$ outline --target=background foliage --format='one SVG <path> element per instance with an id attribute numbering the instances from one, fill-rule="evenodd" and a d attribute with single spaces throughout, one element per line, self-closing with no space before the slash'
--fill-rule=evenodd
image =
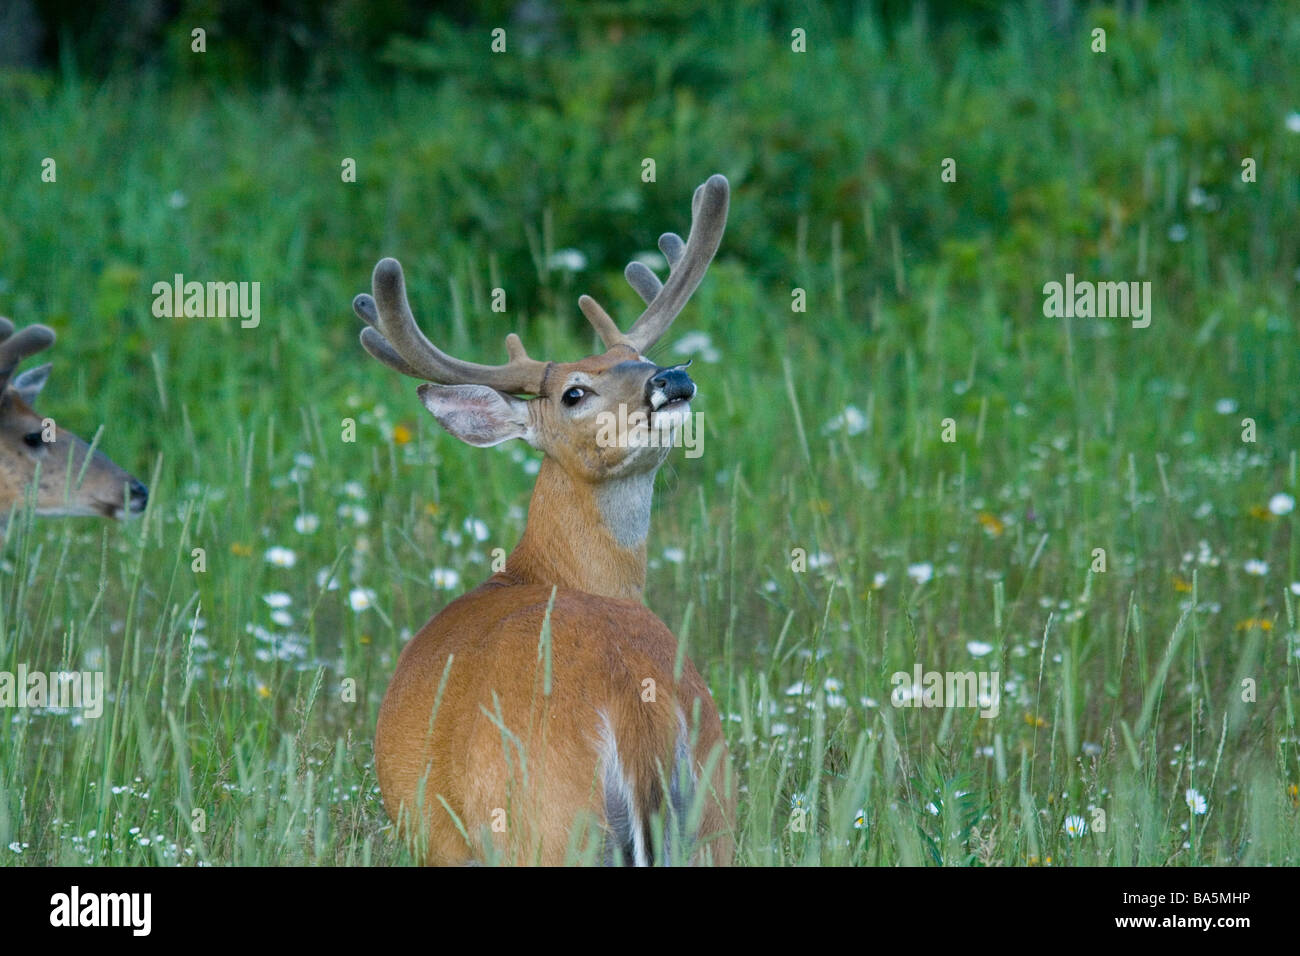
<path id="1" fill-rule="evenodd" d="M 1173 3 L 1143 7 L 915 5 L 502 4 L 426 11 L 417 4 L 127 4 L 122 14 L 31 2 L 20 44 L 12 5 L 0 92 L 0 312 L 60 332 L 43 410 L 85 435 L 104 425 L 103 447 L 154 490 L 146 520 L 122 527 L 80 519 L 19 525 L 4 546 L 1 667 L 104 667 L 116 704 L 99 722 L 18 710 L 0 720 L 0 860 L 7 862 L 359 862 L 401 859 L 375 791 L 370 743 L 375 711 L 403 641 L 446 601 L 488 574 L 490 549 L 517 541 L 536 457 L 519 447 L 480 451 L 457 445 L 418 410 L 413 387 L 363 355 L 349 304 L 382 254 L 402 258 L 418 318 L 453 353 L 500 362 L 504 334 L 519 330 L 533 353 L 571 359 L 594 347 L 574 300 L 588 290 L 627 322 L 635 305 L 620 268 L 666 229 L 686 229 L 690 189 L 717 170 L 733 182 L 732 214 L 720 258 L 657 357 L 694 354 L 707 435 L 702 459 L 673 458 L 658 485 L 647 603 L 686 640 L 723 713 L 742 789 L 741 860 L 753 863 L 1296 863 L 1298 518 L 1268 505 L 1295 494 L 1300 340 L 1296 328 L 1300 20 L 1292 7 Z M 1004 681 L 1001 714 L 890 708 L 891 673 L 998 668 Z M 1042 286 L 1065 277 L 1152 281 L 1154 322 L 1044 318 Z M 174 276 L 261 282 L 262 323 L 153 317 L 151 286 Z M 208 25 L 208 52 L 190 53 L 190 25 Z M 510 52 L 490 54 L 488 31 L 506 26 Z M 795 806 L 811 812 L 809 833 L 788 828 Z M 58 183 L 40 182 L 42 158 L 57 158 Z M 813 556 L 809 573 L 791 571 L 792 548 Z M 1090 53 L 1090 30 L 1107 30 L 1107 53 Z M 808 313 L 791 313 L 792 288 L 807 290 Z M 1063 826 L 1077 814 L 1093 829 L 1072 839 Z M 506 315 L 487 307 L 496 286 L 507 289 Z M 359 681 L 358 703 L 339 699 L 345 677 Z M 792 28 L 807 30 L 808 53 L 791 52 Z M 360 424 L 355 445 L 338 439 L 346 417 Z M 940 181 L 943 158 L 957 159 L 957 183 Z M 1259 441 L 1242 443 L 1242 418 L 1257 421 Z M 1257 160 L 1257 182 L 1242 182 L 1241 158 Z M 358 182 L 341 182 L 343 158 L 356 159 Z M 191 571 L 193 547 L 209 555 L 206 574 Z M 1241 679 L 1257 681 L 1258 700 L 1242 703 Z M 944 418 L 957 422 L 957 442 L 939 441 Z M 640 181 L 643 158 L 656 160 L 657 182 Z"/>

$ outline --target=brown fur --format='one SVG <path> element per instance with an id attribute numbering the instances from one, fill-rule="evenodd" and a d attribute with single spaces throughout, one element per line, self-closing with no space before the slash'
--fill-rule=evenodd
<path id="1" fill-rule="evenodd" d="M 574 826 L 603 819 L 596 750 L 601 710 L 607 713 L 620 749 L 620 756 L 644 806 L 649 805 L 671 757 L 678 702 L 689 716 L 698 700 L 700 719 L 696 758 L 702 766 L 714 746 L 724 746 L 712 779 L 718 796 L 707 798 L 699 836 L 716 863 L 730 863 L 732 850 L 729 824 L 735 800 L 727 795 L 725 748 L 718 716 L 703 681 L 688 660 L 679 686 L 671 683 L 677 641 L 643 604 L 559 589 L 550 620 L 553 662 L 551 695 L 545 698 L 538 660 L 539 636 L 552 588 L 516 580 L 507 571 L 453 602 L 405 647 L 384 701 L 376 733 L 377 771 L 388 811 L 395 820 L 417 805 L 425 773 L 423 826 L 407 822 L 405 836 L 427 846 L 423 858 L 430 864 L 455 864 L 484 858 L 487 833 L 506 862 L 555 865 L 564 861 Z M 427 733 L 437 691 L 449 655 L 455 655 L 431 733 Z M 518 737 L 528 769 L 521 768 L 519 752 L 492 720 L 499 705 L 504 724 Z M 641 702 L 643 679 L 654 678 L 658 688 L 656 703 Z M 499 808 L 506 811 L 506 833 L 491 833 L 492 814 Z M 436 795 L 443 797 L 471 836 L 468 844 Z"/>
<path id="2" fill-rule="evenodd" d="M 670 773 L 679 705 L 693 740 L 698 786 L 710 791 L 700 829 L 701 858 L 724 864 L 731 862 L 734 797 L 719 716 L 706 686 L 688 659 L 676 687 L 671 679 L 678 645 L 671 631 L 641 602 L 646 573 L 646 542 L 625 548 L 616 541 L 597 499 L 610 474 L 653 477 L 669 449 L 597 447 L 594 415 L 568 419 L 554 398 L 579 374 L 595 386 L 600 409 L 640 403 L 651 366 L 627 350 L 619 350 L 553 368 L 546 394 L 527 404 L 535 444 L 547 449 L 532 496 L 526 530 L 503 571 L 443 609 L 404 648 L 380 711 L 375 744 L 377 773 L 387 810 L 428 864 L 450 864 L 484 857 L 482 830 L 498 808 L 508 811 L 507 833 L 492 835 L 498 850 L 514 862 L 555 864 L 564 860 L 572 832 L 586 819 L 603 822 L 596 747 L 602 711 L 610 720 L 623 766 L 644 811 L 662 803 L 660 779 Z M 558 588 L 551 623 L 553 683 L 549 700 L 543 699 L 538 658 L 539 637 L 552 584 Z M 509 763 L 500 730 L 486 714 L 494 713 L 498 701 L 505 726 L 522 741 L 529 770 L 526 786 L 513 748 Z M 454 660 L 432 730 L 428 729 L 444 668 L 450 655 Z M 655 680 L 656 702 L 642 702 L 642 680 Z M 717 747 L 712 780 L 704 779 L 703 768 Z M 469 833 L 469 842 L 459 832 L 448 806 Z"/>
<path id="3" fill-rule="evenodd" d="M 143 508 L 143 499 L 131 492 L 141 484 L 99 450 L 94 452 L 80 484 L 68 490 L 69 475 L 76 481 L 90 448 L 79 436 L 55 425 L 53 432 L 55 439 L 34 449 L 25 443 L 24 437 L 42 431 L 44 419 L 27 404 L 12 387 L 6 387 L 0 395 L 0 525 L 4 522 L 13 507 L 23 503 L 28 488 L 36 478 L 38 462 L 41 468 L 35 495 L 36 513 L 44 515 L 92 515 L 112 518 L 123 517 Z"/>

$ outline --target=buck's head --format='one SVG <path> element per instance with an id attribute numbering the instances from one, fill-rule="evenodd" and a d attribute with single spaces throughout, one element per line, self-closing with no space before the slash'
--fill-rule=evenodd
<path id="1" fill-rule="evenodd" d="M 401 266 L 392 258 L 381 260 L 373 271 L 373 297 L 362 293 L 354 301 L 354 310 L 370 326 L 362 331 L 361 342 L 372 355 L 402 373 L 431 382 L 418 388 L 423 403 L 448 432 L 474 446 L 492 446 L 516 437 L 545 452 L 573 478 L 591 484 L 658 469 L 670 451 L 670 433 L 687 419 L 696 388 L 682 366 L 661 367 L 644 356 L 666 331 L 698 285 L 718 247 L 725 224 L 729 197 L 728 180 L 716 174 L 694 192 L 692 228 L 686 242 L 667 232 L 658 241 L 671 269 L 665 284 L 644 264 L 632 261 L 624 272 L 628 281 L 648 306 L 625 335 L 595 300 L 583 295 L 578 304 L 605 344 L 607 350 L 569 364 L 530 359 L 517 335 L 507 336 L 508 364 L 489 367 L 453 358 L 435 347 L 417 327 L 407 300 Z"/>
<path id="2" fill-rule="evenodd" d="M 123 518 L 143 511 L 147 500 L 147 488 L 96 449 L 92 454 L 86 442 L 33 410 L 34 404 L 50 373 L 50 363 L 14 375 L 17 365 L 26 358 L 51 346 L 55 339 L 54 331 L 43 325 L 31 325 L 15 333 L 11 320 L 0 317 L 0 528 L 14 505 L 23 503 L 30 487 L 35 482 L 35 511 L 42 515 L 87 515 Z"/>

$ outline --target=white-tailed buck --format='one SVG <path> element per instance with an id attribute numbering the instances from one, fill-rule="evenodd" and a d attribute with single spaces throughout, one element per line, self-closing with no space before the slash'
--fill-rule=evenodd
<path id="1" fill-rule="evenodd" d="M 51 367 L 48 363 L 13 376 L 18 365 L 25 359 L 53 345 L 55 333 L 44 325 L 31 325 L 15 333 L 12 321 L 0 316 L 0 538 L 14 506 L 21 506 L 34 487 L 34 510 L 37 515 L 87 515 L 123 518 L 143 511 L 147 502 L 147 488 L 98 450 L 92 452 L 82 439 L 34 411 L 32 406 L 48 378 Z"/>
<path id="2" fill-rule="evenodd" d="M 404 646 L 380 710 L 375 739 L 376 770 L 386 808 L 418 858 L 437 865 L 487 860 L 549 864 L 599 854 L 607 864 L 731 862 L 735 794 L 720 722 L 710 692 L 670 630 L 642 603 L 653 480 L 670 449 L 666 440 L 609 442 L 599 435 L 611 416 L 639 416 L 659 434 L 684 422 L 697 388 L 681 367 L 662 368 L 645 358 L 698 286 L 719 244 L 728 209 L 729 183 L 717 174 L 696 190 L 688 242 L 671 233 L 659 239 L 671 273 L 664 284 L 643 263 L 631 262 L 624 274 L 648 306 L 625 335 L 595 300 L 583 295 L 578 302 L 607 351 L 570 363 L 533 360 L 514 333 L 505 339 L 510 361 L 501 367 L 475 364 L 446 355 L 421 334 L 409 309 L 401 266 L 391 258 L 380 260 L 373 273 L 373 295 L 357 295 L 353 308 L 367 324 L 360 341 L 373 356 L 406 375 L 432 382 L 417 388 L 421 401 L 448 432 L 482 448 L 517 438 L 544 452 L 522 537 L 500 572 L 447 606 Z"/>

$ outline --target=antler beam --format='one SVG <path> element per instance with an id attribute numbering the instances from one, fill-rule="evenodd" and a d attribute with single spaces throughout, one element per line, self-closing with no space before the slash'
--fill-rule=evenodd
<path id="1" fill-rule="evenodd" d="M 664 233 L 659 240 L 659 246 L 669 265 L 670 274 L 666 283 L 662 283 L 650 268 L 637 261 L 629 262 L 624 277 L 648 306 L 626 334 L 620 332 L 603 308 L 590 295 L 579 298 L 580 307 L 596 329 L 606 346 L 628 345 L 640 352 L 648 350 L 664 335 L 701 281 L 719 246 L 725 227 L 729 205 L 729 183 L 723 175 L 714 174 L 694 192 L 692 203 L 692 224 L 686 243 L 675 233 Z"/>
<path id="2" fill-rule="evenodd" d="M 361 344 L 371 355 L 405 375 L 447 385 L 460 384 L 482 384 L 513 394 L 539 394 L 548 363 L 529 358 L 518 336 L 512 333 L 505 339 L 510 362 L 499 366 L 482 365 L 457 359 L 443 352 L 430 342 L 417 326 L 408 303 L 401 266 L 394 258 L 384 258 L 376 265 L 372 278 L 373 297 L 363 293 L 354 298 L 353 309 L 370 326 L 361 332 Z"/>

